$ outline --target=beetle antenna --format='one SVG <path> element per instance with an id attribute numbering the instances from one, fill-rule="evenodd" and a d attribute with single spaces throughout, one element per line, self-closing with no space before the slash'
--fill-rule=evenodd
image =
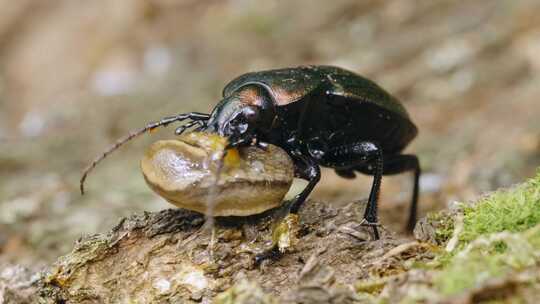
<path id="1" fill-rule="evenodd" d="M 84 195 L 84 183 L 88 175 L 97 165 L 100 162 L 110 154 L 116 150 L 121 146 L 132 139 L 157 128 L 162 126 L 166 126 L 174 122 L 189 119 L 196 121 L 202 120 L 203 121 L 208 120 L 209 116 L 208 114 L 198 113 L 193 112 L 193 113 L 182 114 L 174 116 L 162 118 L 160 121 L 149 123 L 145 127 L 135 131 L 131 132 L 126 136 L 120 139 L 115 143 L 108 148 L 99 156 L 92 161 L 84 170 L 80 180 L 80 187 L 81 195 Z"/>
<path id="2" fill-rule="evenodd" d="M 125 137 L 120 139 L 115 143 L 108 148 L 100 155 L 93 160 L 92 163 L 87 166 L 83 172 L 82 176 L 80 180 L 80 187 L 81 195 L 84 195 L 84 183 L 88 175 L 96 166 L 100 162 L 110 154 L 124 144 L 132 139 L 153 129 L 153 128 L 144 127 L 142 129 L 132 132 Z"/>

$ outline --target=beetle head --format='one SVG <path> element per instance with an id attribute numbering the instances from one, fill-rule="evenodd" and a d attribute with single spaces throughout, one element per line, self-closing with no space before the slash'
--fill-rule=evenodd
<path id="1" fill-rule="evenodd" d="M 212 113 L 205 131 L 217 133 L 222 136 L 228 137 L 230 142 L 241 142 L 246 145 L 256 139 L 260 139 L 271 130 L 271 126 L 276 114 L 276 110 L 272 98 L 265 89 L 255 85 L 250 85 L 241 88 L 236 92 L 222 100 L 215 108 Z"/>

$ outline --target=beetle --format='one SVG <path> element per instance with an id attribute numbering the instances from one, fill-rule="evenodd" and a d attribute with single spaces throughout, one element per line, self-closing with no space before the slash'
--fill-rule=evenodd
<path id="1" fill-rule="evenodd" d="M 176 122 L 184 122 L 174 131 L 178 135 L 190 129 L 198 131 L 216 133 L 229 139 L 229 148 L 241 146 L 256 145 L 263 148 L 269 143 L 283 148 L 292 158 L 295 168 L 295 176 L 308 181 L 307 186 L 290 201 L 290 212 L 296 214 L 321 178 L 320 166 L 333 168 L 339 176 L 350 179 L 355 177 L 357 172 L 374 176 L 362 223 L 372 227 L 375 239 L 379 239 L 377 208 L 382 176 L 412 171 L 414 179 L 407 229 L 411 232 L 415 225 L 421 169 L 416 155 L 401 153 L 419 132 L 406 110 L 399 101 L 371 80 L 344 69 L 332 66 L 299 66 L 299 67 L 268 70 L 243 74 L 226 85 L 223 91 L 223 97 L 210 114 L 190 112 L 164 118 L 128 135 L 109 148 L 86 169 L 81 179 L 81 192 L 84 192 L 83 184 L 88 173 L 100 161 L 124 143 L 135 137 L 152 130 Z"/>

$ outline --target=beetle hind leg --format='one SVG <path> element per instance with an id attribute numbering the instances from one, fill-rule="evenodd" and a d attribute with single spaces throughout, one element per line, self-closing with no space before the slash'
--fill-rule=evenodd
<path id="1" fill-rule="evenodd" d="M 409 154 L 400 154 L 396 155 L 386 155 L 383 170 L 383 175 L 392 175 L 412 171 L 413 173 L 413 188 L 410 208 L 406 228 L 407 232 L 412 232 L 416 223 L 418 199 L 419 197 L 419 178 L 421 174 L 421 168 L 417 156 Z M 373 168 L 368 166 L 361 166 L 354 169 L 365 174 L 374 175 Z"/>
<path id="2" fill-rule="evenodd" d="M 376 144 L 372 142 L 357 142 L 352 144 L 336 147 L 330 150 L 325 153 L 323 161 L 327 166 L 334 167 L 337 173 L 343 176 L 350 178 L 354 177 L 354 170 L 359 166 L 365 166 L 369 167 L 373 176 L 373 181 L 367 205 L 364 214 L 362 224 L 372 227 L 374 236 L 377 240 L 380 238 L 378 230 L 378 201 L 384 167 L 383 154 L 382 149 Z"/>

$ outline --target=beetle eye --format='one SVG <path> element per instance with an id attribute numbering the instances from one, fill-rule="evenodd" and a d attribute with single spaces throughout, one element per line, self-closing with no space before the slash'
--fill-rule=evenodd
<path id="1" fill-rule="evenodd" d="M 243 115 L 241 115 L 245 118 L 245 122 L 253 123 L 254 122 L 258 119 L 259 113 L 258 109 L 251 107 L 247 107 L 242 110 Z"/>

